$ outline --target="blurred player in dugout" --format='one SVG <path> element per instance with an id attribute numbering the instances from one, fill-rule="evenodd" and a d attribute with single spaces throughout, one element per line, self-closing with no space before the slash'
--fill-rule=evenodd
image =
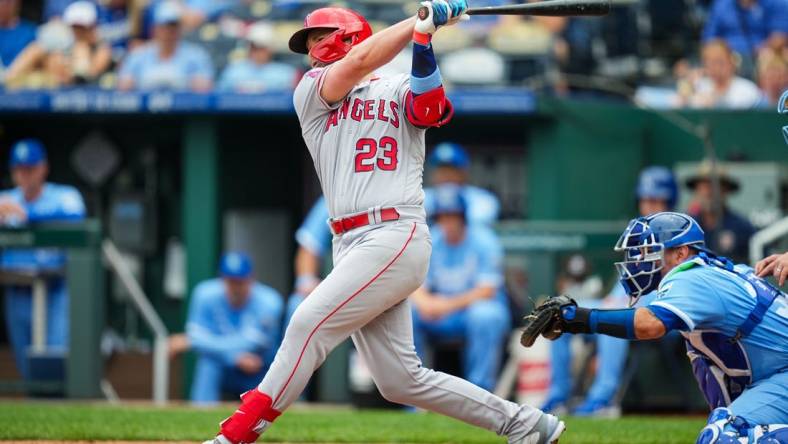
<path id="1" fill-rule="evenodd" d="M 18 142 L 12 147 L 9 161 L 14 188 L 0 192 L 0 220 L 4 226 L 20 227 L 35 223 L 78 221 L 85 219 L 86 211 L 82 195 L 74 187 L 45 182 L 49 171 L 46 151 L 40 140 L 26 139 Z M 19 271 L 45 274 L 50 276 L 47 280 L 46 319 L 46 346 L 49 351 L 65 352 L 69 337 L 68 313 L 69 297 L 63 273 L 67 258 L 63 250 L 49 248 L 29 249 L 7 248 L 0 255 L 0 262 L 4 271 Z M 32 378 L 26 353 L 32 341 L 32 290 L 30 286 L 8 285 L 6 289 L 5 306 L 6 323 L 18 371 L 26 379 Z"/>
<path id="2" fill-rule="evenodd" d="M 454 143 L 441 143 L 434 148 L 427 160 L 427 165 L 431 170 L 430 180 L 433 185 L 453 184 L 459 186 L 467 207 L 466 220 L 469 224 L 493 225 L 499 217 L 500 205 L 498 198 L 490 191 L 468 184 L 470 163 L 470 157 L 464 148 Z M 325 200 L 322 196 L 315 203 L 301 226 L 296 233 L 296 240 L 299 246 L 295 261 L 295 277 L 294 292 L 288 300 L 286 321 L 285 326 L 295 310 L 320 282 L 320 275 L 323 256 L 331 251 L 332 235 L 326 222 L 329 216 Z M 425 196 L 424 206 L 427 214 L 431 214 L 434 203 L 434 187 L 424 188 Z"/>
<path id="3" fill-rule="evenodd" d="M 245 253 L 229 252 L 221 258 L 220 277 L 204 281 L 196 286 L 191 296 L 185 334 L 173 335 L 170 339 L 170 356 L 192 349 L 198 354 L 190 396 L 192 402 L 202 404 L 214 403 L 221 400 L 223 394 L 236 396 L 256 386 L 265 374 L 271 363 L 281 340 L 281 322 L 284 306 L 283 299 L 277 291 L 256 281 L 253 276 L 252 260 Z"/>
<path id="4" fill-rule="evenodd" d="M 597 347 L 597 369 L 593 383 L 581 404 L 572 410 L 573 414 L 578 416 L 617 417 L 622 413 L 616 397 L 630 346 L 627 340 L 603 335 L 595 335 L 594 339 Z M 641 170 L 635 192 L 640 217 L 673 209 L 678 199 L 677 183 L 672 173 L 667 167 L 653 166 Z M 569 411 L 569 401 L 572 394 L 573 382 L 571 375 L 571 370 L 570 335 L 564 335 L 551 343 L 551 383 L 546 403 L 542 407 L 543 411 L 563 414 Z M 617 281 L 608 296 L 601 300 L 584 300 L 584 305 L 607 309 L 626 308 L 628 303 L 628 294 Z M 575 298 L 589 297 L 583 294 L 574 294 L 566 289 L 558 289 Z M 641 303 L 647 303 L 651 299 L 644 296 Z"/>
<path id="5" fill-rule="evenodd" d="M 468 211 L 462 187 L 446 183 L 431 190 L 431 210 L 428 214 L 433 222 L 431 230 L 432 252 L 425 282 L 411 297 L 413 310 L 414 342 L 418 353 L 424 360 L 427 343 L 434 344 L 462 342 L 464 346 L 463 355 L 463 377 L 472 383 L 487 390 L 494 389 L 500 365 L 505 338 L 510 330 L 510 310 L 504 290 L 503 249 L 494 230 L 483 224 L 469 225 L 466 220 Z"/>

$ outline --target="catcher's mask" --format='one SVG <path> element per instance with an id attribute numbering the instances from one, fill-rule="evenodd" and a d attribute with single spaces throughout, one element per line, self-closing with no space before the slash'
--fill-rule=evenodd
<path id="1" fill-rule="evenodd" d="M 335 62 L 343 58 L 350 50 L 354 46 L 360 43 L 372 35 L 372 30 L 365 18 L 356 12 L 349 9 L 334 7 L 316 9 L 305 18 L 304 27 L 292 35 L 289 41 L 289 48 L 294 52 L 302 54 L 308 54 L 323 63 L 328 64 Z M 307 51 L 307 40 L 309 32 L 315 29 L 326 29 L 334 31 Z"/>
<path id="2" fill-rule="evenodd" d="M 664 253 L 666 249 L 680 246 L 689 245 L 698 250 L 705 251 L 704 232 L 693 218 L 685 214 L 670 212 L 662 212 L 649 216 L 632 219 L 616 244 L 615 251 L 624 252 L 624 260 L 615 264 L 621 283 L 630 297 L 630 307 L 635 305 L 640 297 L 657 289 L 662 278 L 662 270 L 664 266 Z"/>

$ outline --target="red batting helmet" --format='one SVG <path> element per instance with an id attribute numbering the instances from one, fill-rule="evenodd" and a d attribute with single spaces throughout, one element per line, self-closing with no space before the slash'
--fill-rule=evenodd
<path id="1" fill-rule="evenodd" d="M 289 41 L 289 47 L 294 53 L 309 54 L 316 59 L 324 63 L 329 64 L 341 59 L 350 51 L 351 47 L 363 41 L 372 35 L 372 30 L 365 18 L 356 12 L 349 9 L 334 7 L 319 8 L 306 16 L 304 28 L 293 34 Z M 309 31 L 315 29 L 329 29 L 334 31 L 317 44 L 312 47 L 311 52 L 307 50 L 307 38 Z"/>

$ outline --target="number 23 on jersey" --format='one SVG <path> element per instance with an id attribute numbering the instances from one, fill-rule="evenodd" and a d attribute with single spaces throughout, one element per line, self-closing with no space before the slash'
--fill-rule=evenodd
<path id="1" fill-rule="evenodd" d="M 384 136 L 379 141 L 369 138 L 363 138 L 358 140 L 355 146 L 356 153 L 355 158 L 355 173 L 371 172 L 377 169 L 384 171 L 395 171 L 398 165 L 398 144 L 395 138 Z"/>

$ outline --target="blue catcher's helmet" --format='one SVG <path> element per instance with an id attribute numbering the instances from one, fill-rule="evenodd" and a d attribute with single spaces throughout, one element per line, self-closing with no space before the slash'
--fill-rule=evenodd
<path id="1" fill-rule="evenodd" d="M 431 213 L 429 217 L 434 218 L 440 215 L 449 214 L 457 214 L 465 216 L 467 208 L 467 204 L 462 192 L 462 187 L 454 184 L 444 184 L 435 188 L 434 193 L 434 204 L 431 209 Z"/>
<path id="2" fill-rule="evenodd" d="M 668 168 L 660 166 L 653 166 L 643 169 L 640 173 L 636 190 L 636 196 L 639 200 L 648 198 L 664 200 L 670 210 L 674 209 L 677 202 L 678 192 L 678 187 L 674 175 Z"/>
<path id="3" fill-rule="evenodd" d="M 466 150 L 459 144 L 449 142 L 445 142 L 436 146 L 428 158 L 428 163 L 431 167 L 444 166 L 449 166 L 461 169 L 467 169 L 470 165 L 470 159 Z"/>
<path id="4" fill-rule="evenodd" d="M 642 295 L 649 293 L 657 289 L 662 277 L 661 272 L 664 262 L 664 251 L 668 248 L 690 245 L 699 250 L 705 250 L 704 232 L 696 221 L 691 217 L 683 213 L 667 212 L 662 212 L 645 217 L 633 219 L 619 239 L 615 247 L 615 251 L 624 252 L 624 261 L 615 264 L 620 277 L 620 281 L 630 296 L 630 306 L 634 305 Z"/>

